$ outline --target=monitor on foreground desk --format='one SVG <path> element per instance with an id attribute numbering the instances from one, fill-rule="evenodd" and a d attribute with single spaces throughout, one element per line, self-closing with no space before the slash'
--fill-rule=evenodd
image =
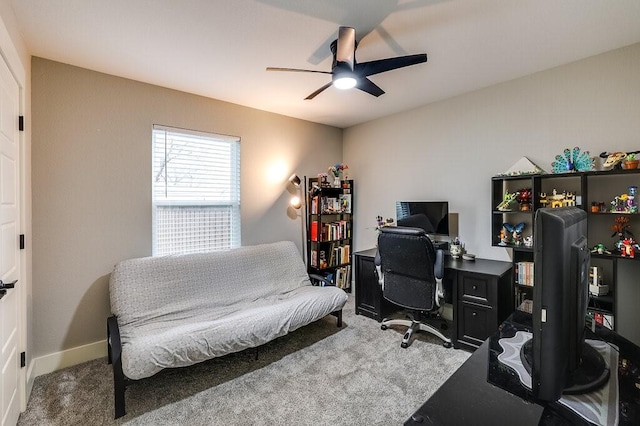
<path id="1" fill-rule="evenodd" d="M 516 424 L 520 426 L 533 425 L 591 425 L 594 424 L 578 417 L 564 406 L 558 404 L 535 400 L 521 384 L 516 372 L 498 361 L 498 355 L 502 353 L 502 349 L 498 343 L 499 337 L 513 337 L 517 331 L 531 329 L 531 316 L 525 313 L 517 311 L 500 325 L 498 333 L 486 340 L 458 370 L 406 421 L 404 425 L 459 425 L 463 424 L 484 425 Z M 598 339 L 615 345 L 618 349 L 618 361 L 617 368 L 611 368 L 612 375 L 616 377 L 618 393 L 617 416 L 617 425 L 640 425 L 640 348 L 616 333 L 603 327 L 597 327 L 595 334 L 589 334 L 588 339 Z"/>
<path id="2" fill-rule="evenodd" d="M 531 389 L 531 377 L 523 367 L 520 357 L 520 345 L 530 336 L 531 326 L 531 316 L 527 313 L 516 311 L 509 319 L 502 324 L 498 332 L 489 339 L 488 382 L 528 401 L 545 407 L 546 424 L 607 425 L 640 425 L 640 388 L 636 388 L 640 383 L 640 352 L 639 348 L 617 334 L 606 329 L 598 329 L 596 333 L 588 333 L 586 341 L 603 355 L 611 373 L 606 384 L 599 389 L 586 393 L 573 395 L 564 394 L 556 401 L 548 402 L 537 399 Z M 635 369 L 635 373 L 629 374 L 629 368 Z"/>

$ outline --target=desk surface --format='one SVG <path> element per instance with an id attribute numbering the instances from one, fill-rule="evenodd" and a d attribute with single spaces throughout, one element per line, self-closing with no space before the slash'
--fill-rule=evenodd
<path id="1" fill-rule="evenodd" d="M 545 407 L 526 400 L 488 382 L 489 355 L 492 350 L 491 338 L 486 340 L 458 370 L 406 421 L 404 425 L 459 425 L 463 424 L 488 425 L 516 424 L 520 426 L 531 425 L 567 425 L 563 415 L 558 414 L 553 407 L 554 403 L 549 404 Z M 612 370 L 618 374 L 618 385 L 620 393 L 620 412 L 619 425 L 640 425 L 640 348 L 628 340 L 605 328 L 599 326 L 595 331 L 598 338 L 616 345 L 619 349 L 620 362 L 617 369 Z M 520 317 L 530 317 L 529 315 L 516 311 L 512 317 L 520 324 L 525 323 Z M 500 332 L 508 328 L 509 319 L 500 328 Z"/>
<path id="2" fill-rule="evenodd" d="M 500 425 L 515 424 L 519 426 L 538 425 L 543 412 L 543 407 L 526 401 L 501 389 L 487 382 L 487 374 L 489 343 L 487 339 L 470 357 L 416 412 L 411 418 L 406 421 L 404 425 L 440 425 L 444 426 L 473 425 Z"/>
<path id="3" fill-rule="evenodd" d="M 511 262 L 502 261 L 478 258 L 472 261 L 469 261 L 461 259 L 454 259 L 447 254 L 445 257 L 445 269 L 453 269 L 457 271 L 467 272 L 490 275 L 499 277 L 507 273 L 511 270 L 512 266 Z M 374 258 L 377 250 L 373 248 L 365 250 L 357 252 L 353 255 Z"/>

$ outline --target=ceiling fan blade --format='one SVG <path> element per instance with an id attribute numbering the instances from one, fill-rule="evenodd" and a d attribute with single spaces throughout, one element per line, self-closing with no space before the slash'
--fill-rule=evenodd
<path id="1" fill-rule="evenodd" d="M 365 77 L 363 77 L 358 79 L 356 86 L 358 89 L 377 97 L 385 93 L 381 88 Z"/>
<path id="2" fill-rule="evenodd" d="M 276 71 L 297 72 L 305 72 L 318 73 L 327 74 L 331 74 L 333 73 L 327 71 L 313 70 L 302 69 L 290 68 L 270 67 L 267 67 L 265 71 Z"/>
<path id="3" fill-rule="evenodd" d="M 348 67 L 348 71 L 353 71 L 355 62 L 356 36 L 355 29 L 351 27 L 339 27 L 336 51 L 335 52 L 335 62 L 334 67 L 338 65 L 344 69 Z"/>
<path id="4" fill-rule="evenodd" d="M 364 77 L 392 70 L 425 62 L 427 61 L 427 54 L 417 54 L 415 55 L 410 55 L 384 59 L 361 63 L 356 64 L 355 71 L 358 75 Z"/>
<path id="5" fill-rule="evenodd" d="M 325 90 L 333 84 L 332 82 L 329 82 L 306 97 L 305 100 L 311 100 L 317 96 L 319 94 Z"/>

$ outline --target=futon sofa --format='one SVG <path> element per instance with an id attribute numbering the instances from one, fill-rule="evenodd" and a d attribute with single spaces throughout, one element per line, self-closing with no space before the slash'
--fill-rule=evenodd
<path id="1" fill-rule="evenodd" d="M 135 380 L 150 377 L 165 368 L 184 367 L 212 358 L 261 345 L 330 314 L 335 315 L 340 328 L 342 309 L 347 300 L 346 292 L 334 286 L 313 285 L 298 250 L 292 242 L 285 241 L 275 243 L 243 247 L 229 251 L 131 259 L 118 263 L 110 277 L 109 290 L 112 316 L 107 319 L 108 349 L 109 361 L 114 367 L 115 418 L 125 415 L 125 385 L 129 378 Z"/>

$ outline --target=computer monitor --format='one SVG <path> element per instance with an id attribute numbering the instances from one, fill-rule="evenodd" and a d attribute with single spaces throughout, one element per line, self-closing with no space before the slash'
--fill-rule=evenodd
<path id="1" fill-rule="evenodd" d="M 609 369 L 600 353 L 585 342 L 585 330 L 588 301 L 588 290 L 590 251 L 587 242 L 587 216 L 585 211 L 576 207 L 542 208 L 536 211 L 534 222 L 534 278 L 532 319 L 533 325 L 533 337 L 521 347 L 521 359 L 532 378 L 532 394 L 542 401 L 557 401 L 562 394 L 580 394 L 592 391 L 608 382 Z"/>
<path id="2" fill-rule="evenodd" d="M 396 201 L 396 222 L 398 226 L 416 227 L 424 229 L 428 235 L 449 236 L 449 209 L 447 201 Z"/>

